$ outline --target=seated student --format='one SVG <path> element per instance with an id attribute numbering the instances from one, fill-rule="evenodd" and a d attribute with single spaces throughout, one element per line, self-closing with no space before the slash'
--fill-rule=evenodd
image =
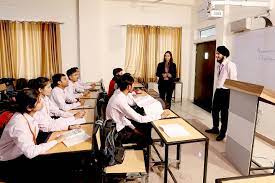
<path id="1" fill-rule="evenodd" d="M 74 96 L 74 98 L 79 98 L 83 96 L 83 94 L 81 93 L 83 93 L 87 94 L 83 88 L 77 86 L 79 85 L 77 84 L 78 78 L 78 74 L 76 68 L 72 68 L 68 70 L 67 71 L 66 73 L 69 80 L 68 82 L 68 86 L 64 89 L 70 94 L 68 95 Z"/>
<path id="2" fill-rule="evenodd" d="M 51 98 L 50 96 L 51 101 L 55 103 L 58 107 L 60 109 L 64 111 L 68 111 L 75 108 L 80 106 L 84 104 L 84 101 L 80 102 L 73 96 L 70 96 L 65 89 L 68 85 L 68 81 L 65 75 L 63 74 L 55 74 L 52 78 L 52 88 Z"/>
<path id="3" fill-rule="evenodd" d="M 36 81 L 36 79 L 30 79 L 28 82 L 27 86 L 28 88 L 32 88 L 32 87 Z"/>
<path id="4" fill-rule="evenodd" d="M 84 89 L 85 90 L 89 90 L 94 88 L 95 87 L 95 83 L 86 83 L 80 80 L 80 71 L 78 67 L 72 67 L 77 70 L 78 79 L 77 83 L 78 87 Z"/>
<path id="5" fill-rule="evenodd" d="M 23 90 L 23 89 L 28 87 L 28 81 L 24 78 L 20 78 L 16 80 L 16 88 L 15 86 L 16 90 L 17 91 Z"/>
<path id="6" fill-rule="evenodd" d="M 123 69 L 121 68 L 116 68 L 114 69 L 113 70 L 113 76 L 112 80 L 111 80 L 109 85 L 108 96 L 111 97 L 116 89 L 117 89 L 117 83 L 119 79 L 123 73 Z"/>
<path id="7" fill-rule="evenodd" d="M 85 112 L 79 112 L 73 115 L 73 114 L 69 112 L 65 112 L 61 110 L 51 101 L 50 100 L 48 96 L 50 96 L 52 90 L 50 81 L 48 78 L 42 77 L 38 77 L 40 78 L 37 78 L 32 88 L 38 91 L 41 95 L 41 100 L 43 101 L 43 105 L 42 109 L 35 114 L 34 118 L 37 122 L 40 130 L 44 132 L 57 131 L 67 130 L 70 129 L 79 128 L 79 125 L 75 125 L 85 123 L 85 119 L 83 118 L 85 114 Z M 51 118 L 51 116 L 61 117 L 57 119 L 55 119 Z"/>
<path id="8" fill-rule="evenodd" d="M 131 108 L 129 104 L 134 104 L 134 102 L 129 100 L 128 93 L 132 92 L 134 80 L 132 76 L 126 73 L 126 74 L 122 75 L 120 79 L 119 85 L 119 89 L 113 94 L 108 103 L 106 111 L 106 120 L 111 119 L 115 121 L 117 130 L 119 135 L 119 137 L 122 141 L 122 143 L 132 143 L 132 142 L 136 143 L 141 147 L 146 147 L 151 141 L 151 127 L 149 122 L 163 118 L 167 116 L 167 112 L 164 112 L 160 115 L 149 115 L 143 116 L 139 114 Z"/>
<path id="9" fill-rule="evenodd" d="M 18 106 L 17 112 L 15 113 L 6 126 L 0 139 L 0 161 L 17 160 L 15 159 L 26 157 L 30 159 L 35 157 L 47 151 L 53 147 L 58 143 L 62 142 L 65 139 L 62 137 L 58 137 L 57 139 L 47 143 L 43 143 L 38 145 L 36 144 L 36 140 L 39 130 L 38 124 L 36 122 L 33 118 L 36 112 L 40 110 L 43 106 L 42 101 L 39 96 L 38 92 L 32 89 L 24 89 L 17 94 L 16 99 Z"/>

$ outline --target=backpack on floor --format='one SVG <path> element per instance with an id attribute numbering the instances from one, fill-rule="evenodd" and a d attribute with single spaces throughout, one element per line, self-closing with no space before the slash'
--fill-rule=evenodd
<path id="1" fill-rule="evenodd" d="M 112 165 L 120 164 L 123 162 L 125 154 L 125 150 L 121 142 L 118 138 L 118 133 L 116 130 L 116 125 L 114 121 L 112 120 L 105 120 L 104 122 L 98 119 L 95 123 L 94 128 L 93 141 L 93 145 L 92 156 L 101 167 L 114 166 Z M 96 139 L 96 133 L 99 129 L 100 131 L 100 148 L 98 148 L 98 139 Z"/>

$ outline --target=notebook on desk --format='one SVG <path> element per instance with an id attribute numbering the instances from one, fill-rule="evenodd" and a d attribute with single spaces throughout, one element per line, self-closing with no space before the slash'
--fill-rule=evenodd
<path id="1" fill-rule="evenodd" d="M 62 142 L 68 147 L 70 147 L 76 145 L 85 141 L 91 137 L 82 129 L 73 129 L 75 130 L 71 130 L 62 134 L 62 136 L 66 139 Z"/>
<path id="2" fill-rule="evenodd" d="M 178 137 L 189 136 L 190 134 L 184 127 L 178 124 L 164 124 L 166 125 L 161 125 L 159 126 L 161 130 L 163 130 L 165 134 L 171 138 Z"/>

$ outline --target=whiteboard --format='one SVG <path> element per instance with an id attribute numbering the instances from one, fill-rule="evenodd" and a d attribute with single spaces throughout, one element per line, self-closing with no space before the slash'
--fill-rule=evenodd
<path id="1" fill-rule="evenodd" d="M 269 28 L 261 29 L 243 33 L 236 34 L 233 38 L 233 47 L 231 60 L 237 65 L 238 75 L 238 80 L 251 83 L 262 85 L 268 88 L 275 90 L 275 27 L 271 27 Z"/>

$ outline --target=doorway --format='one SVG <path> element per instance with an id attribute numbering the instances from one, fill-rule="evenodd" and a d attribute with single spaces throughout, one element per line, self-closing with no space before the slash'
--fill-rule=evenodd
<path id="1" fill-rule="evenodd" d="M 209 112 L 211 111 L 212 104 L 213 90 L 214 81 L 215 63 L 215 61 L 216 41 L 209 41 L 211 42 L 200 43 L 196 45 L 196 60 L 195 75 L 194 104 L 195 104 L 200 107 Z"/>

